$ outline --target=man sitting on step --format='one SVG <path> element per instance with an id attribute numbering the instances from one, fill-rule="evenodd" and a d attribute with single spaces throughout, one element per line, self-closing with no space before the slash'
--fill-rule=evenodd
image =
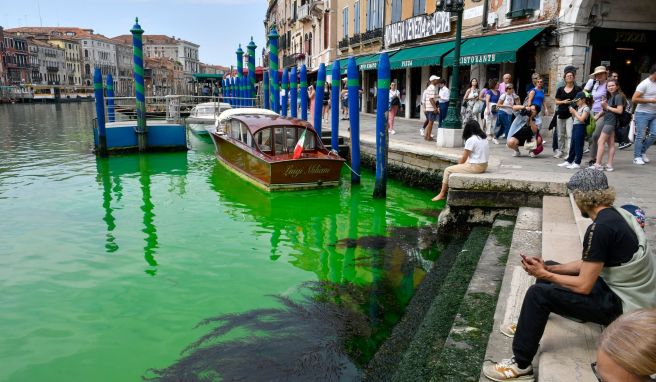
<path id="1" fill-rule="evenodd" d="M 545 262 L 540 258 L 522 255 L 522 265 L 525 271 L 539 280 L 530 287 L 525 296 L 517 324 L 504 325 L 501 329 L 502 333 L 513 338 L 513 357 L 496 363 L 486 363 L 483 367 L 484 375 L 494 381 L 525 381 L 534 379 L 531 363 L 536 353 L 550 314 L 554 313 L 578 321 L 607 325 L 622 314 L 638 309 L 656 307 L 656 260 L 649 250 L 645 234 L 633 215 L 621 208 L 614 208 L 615 191 L 608 184 L 605 174 L 600 170 L 584 169 L 573 175 L 567 185 L 583 216 L 593 220 L 584 237 L 582 259 L 564 264 Z"/>

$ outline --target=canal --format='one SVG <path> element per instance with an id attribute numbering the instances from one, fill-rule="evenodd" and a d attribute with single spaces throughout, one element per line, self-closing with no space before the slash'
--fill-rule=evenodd
<path id="1" fill-rule="evenodd" d="M 351 188 L 348 168 L 342 173 L 342 184 L 335 189 L 268 194 L 241 180 L 216 162 L 212 142 L 190 135 L 191 151 L 174 153 L 128 154 L 99 160 L 92 152 L 91 121 L 94 115 L 92 103 L 0 105 L 0 334 L 0 381 L 136 381 L 146 377 L 179 380 L 199 374 L 211 379 L 293 379 L 358 380 L 360 371 L 396 323 L 421 280 L 446 244 L 435 242 L 433 228 L 438 216 L 430 203 L 431 193 L 411 189 L 391 181 L 387 200 L 372 200 L 373 176 L 364 172 L 361 186 Z"/>

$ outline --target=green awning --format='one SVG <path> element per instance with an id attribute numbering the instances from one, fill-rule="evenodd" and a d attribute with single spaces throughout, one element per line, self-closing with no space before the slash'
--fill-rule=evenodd
<path id="1" fill-rule="evenodd" d="M 192 75 L 196 80 L 211 79 L 222 79 L 224 76 L 224 74 L 204 73 L 196 73 Z"/>
<path id="2" fill-rule="evenodd" d="M 359 70 L 363 71 L 368 70 L 373 70 L 377 69 L 377 66 L 380 58 L 380 54 L 376 54 L 372 55 L 363 57 L 359 62 L 356 58 L 356 62 L 358 65 Z"/>
<path id="3" fill-rule="evenodd" d="M 368 69 L 361 69 L 361 65 L 373 62 L 378 62 L 378 54 L 371 55 L 365 55 L 359 56 L 355 58 L 356 64 L 358 66 L 358 70 L 366 70 Z M 340 58 L 340 64 L 341 74 L 346 74 L 347 72 L 349 57 Z M 332 64 L 326 66 L 326 71 L 327 75 L 332 73 Z"/>
<path id="4" fill-rule="evenodd" d="M 390 57 L 390 63 L 391 69 L 395 69 L 413 67 L 417 67 L 435 65 L 440 65 L 441 57 L 453 49 L 455 45 L 453 41 L 433 44 L 403 49 L 399 51 Z"/>
<path id="5" fill-rule="evenodd" d="M 468 39 L 462 43 L 461 50 L 460 65 L 490 64 L 516 61 L 516 52 L 525 44 L 545 29 L 543 28 L 534 29 L 493 35 L 477 37 Z M 444 66 L 448 66 L 453 65 L 454 59 L 454 52 L 452 52 L 444 58 Z"/>

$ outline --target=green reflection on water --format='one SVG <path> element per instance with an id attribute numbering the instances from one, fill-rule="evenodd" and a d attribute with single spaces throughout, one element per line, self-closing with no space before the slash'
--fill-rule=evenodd
<path id="1" fill-rule="evenodd" d="M 283 307 L 273 295 L 299 299 L 307 281 L 348 288 L 349 294 L 328 294 L 332 299 L 368 319 L 372 335 L 345 339 L 355 365 L 365 362 L 399 316 L 439 250 L 429 239 L 430 230 L 419 231 L 436 220 L 413 211 L 430 206 L 430 193 L 412 190 L 390 181 L 387 200 L 372 200 L 373 177 L 365 171 L 360 187 L 351 188 L 347 171 L 339 188 L 302 192 L 269 194 L 243 181 L 217 163 L 210 143 L 193 138 L 191 152 L 117 156 L 98 160 L 91 152 L 90 119 L 94 116 L 91 103 L 62 105 L 0 105 L 0 120 L 10 122 L 0 126 L 0 254 L 0 307 L 0 332 L 7 334 L 0 344 L 0 381 L 138 380 L 148 368 L 161 368 L 174 364 L 182 350 L 208 332 L 206 327 L 193 328 L 202 319 L 229 314 L 243 314 L 260 309 Z M 246 334 L 238 331 L 228 333 L 227 340 Z"/>

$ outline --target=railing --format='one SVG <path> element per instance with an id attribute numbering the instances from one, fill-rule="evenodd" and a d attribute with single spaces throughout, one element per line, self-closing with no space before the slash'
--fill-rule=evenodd
<path id="1" fill-rule="evenodd" d="M 341 50 L 348 48 L 349 44 L 349 40 L 348 37 L 346 37 L 344 38 L 338 42 L 338 48 Z"/>
<path id="2" fill-rule="evenodd" d="M 310 13 L 311 8 L 311 4 L 307 3 L 309 4 L 301 5 L 298 9 L 298 19 L 301 21 L 307 21 L 311 20 L 311 11 Z"/>
<path id="3" fill-rule="evenodd" d="M 372 43 L 377 41 L 382 40 L 383 34 L 383 29 L 381 28 L 377 28 L 379 29 L 375 29 L 367 31 L 361 35 L 361 42 L 366 44 L 367 43 Z"/>
<path id="4" fill-rule="evenodd" d="M 357 34 L 349 38 L 349 45 L 354 45 L 360 43 L 362 34 Z"/>

